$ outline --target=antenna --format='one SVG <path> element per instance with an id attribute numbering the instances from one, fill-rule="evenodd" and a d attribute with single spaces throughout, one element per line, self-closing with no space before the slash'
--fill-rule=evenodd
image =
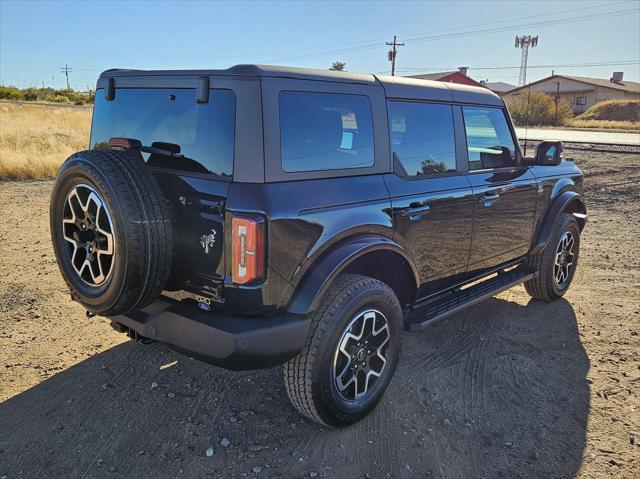
<path id="1" fill-rule="evenodd" d="M 518 86 L 522 86 L 526 84 L 526 73 L 528 57 L 528 53 L 529 47 L 533 48 L 533 47 L 537 46 L 538 40 L 538 36 L 524 35 L 520 36 L 515 36 L 515 47 L 521 49 L 521 61 L 519 77 Z"/>

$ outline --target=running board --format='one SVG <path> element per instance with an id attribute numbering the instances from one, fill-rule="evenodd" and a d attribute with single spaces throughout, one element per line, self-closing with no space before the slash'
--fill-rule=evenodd
<path id="1" fill-rule="evenodd" d="M 409 331 L 422 331 L 435 322 L 491 297 L 512 287 L 533 278 L 538 274 L 536 270 L 521 266 L 509 270 L 497 272 L 497 276 L 456 290 L 437 298 L 408 312 L 405 317 L 405 329 Z"/>

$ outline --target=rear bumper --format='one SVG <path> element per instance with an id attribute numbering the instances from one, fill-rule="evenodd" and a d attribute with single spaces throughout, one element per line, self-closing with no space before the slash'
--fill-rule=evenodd
<path id="1" fill-rule="evenodd" d="M 163 296 L 142 310 L 110 318 L 115 329 L 165 343 L 177 350 L 195 358 L 227 369 L 244 370 L 265 368 L 284 363 L 299 353 L 303 348 L 311 319 L 299 316 L 287 315 L 272 317 L 249 318 L 241 316 L 222 315 L 212 311 L 201 311 L 193 300 L 177 301 Z"/>

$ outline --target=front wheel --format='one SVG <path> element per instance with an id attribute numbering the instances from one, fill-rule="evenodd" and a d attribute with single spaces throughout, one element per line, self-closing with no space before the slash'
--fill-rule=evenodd
<path id="1" fill-rule="evenodd" d="M 542 253 L 529 258 L 529 265 L 538 270 L 538 276 L 524 283 L 527 292 L 534 298 L 546 301 L 551 301 L 562 297 L 568 289 L 574 277 L 578 261 L 580 242 L 580 228 L 575 218 L 570 214 L 561 214 L 556 218 L 552 234 L 549 243 Z"/>
<path id="2" fill-rule="evenodd" d="M 353 274 L 346 274 L 339 277 L 323 298 L 322 306 L 313 315 L 309 334 L 303 351 L 296 357 L 284 365 L 284 376 L 287 393 L 294 407 L 303 415 L 321 424 L 334 427 L 346 426 L 360 420 L 373 410 L 388 386 L 398 363 L 401 346 L 402 312 L 398 299 L 391 288 L 380 280 Z"/>

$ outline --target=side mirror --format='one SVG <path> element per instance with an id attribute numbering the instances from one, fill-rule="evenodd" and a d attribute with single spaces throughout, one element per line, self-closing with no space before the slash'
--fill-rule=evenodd
<path id="1" fill-rule="evenodd" d="M 540 141 L 535 148 L 535 164 L 543 166 L 555 166 L 559 164 L 561 160 L 561 156 L 563 149 L 562 141 Z"/>

